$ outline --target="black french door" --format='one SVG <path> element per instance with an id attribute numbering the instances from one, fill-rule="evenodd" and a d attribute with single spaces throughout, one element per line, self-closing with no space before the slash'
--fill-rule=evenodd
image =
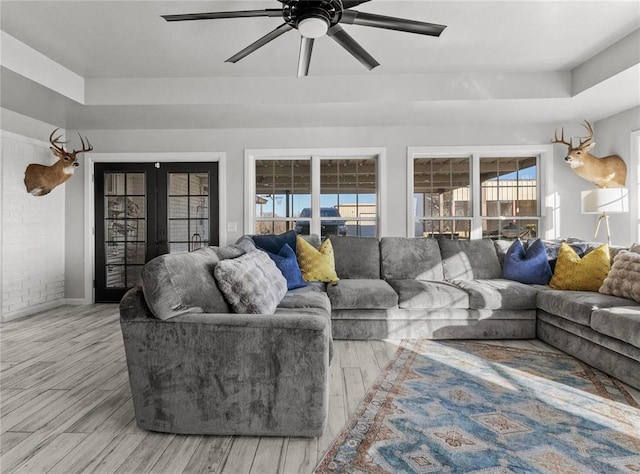
<path id="1" fill-rule="evenodd" d="M 183 251 L 192 251 L 205 246 L 219 244 L 218 162 L 185 163 L 181 162 L 161 163 L 95 163 L 95 302 L 119 302 L 126 291 L 137 284 L 144 264 L 158 255 Z"/>

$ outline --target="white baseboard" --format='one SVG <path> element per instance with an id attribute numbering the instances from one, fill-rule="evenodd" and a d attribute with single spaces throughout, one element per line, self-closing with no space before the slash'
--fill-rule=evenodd
<path id="1" fill-rule="evenodd" d="M 25 309 L 2 315 L 1 320 L 2 322 L 6 322 L 25 317 L 33 315 L 37 313 L 55 308 L 66 304 L 66 299 L 58 299 L 53 301 L 29 307 Z"/>
<path id="2" fill-rule="evenodd" d="M 65 300 L 65 304 L 72 305 L 88 305 L 93 303 L 90 299 L 82 298 L 68 298 L 66 299 Z"/>

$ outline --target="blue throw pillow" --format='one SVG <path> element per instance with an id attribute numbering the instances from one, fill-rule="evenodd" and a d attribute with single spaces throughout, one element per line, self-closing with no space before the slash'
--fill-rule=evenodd
<path id="1" fill-rule="evenodd" d="M 258 248 L 277 255 L 286 243 L 295 253 L 296 249 L 297 234 L 292 230 L 279 235 L 253 235 L 252 238 L 255 244 Z"/>
<path id="2" fill-rule="evenodd" d="M 287 282 L 287 289 L 290 290 L 307 286 L 307 284 L 303 279 L 297 260 L 295 251 L 286 243 L 284 245 L 277 254 L 266 251 L 269 256 L 275 263 L 278 269 L 281 271 Z"/>
<path id="3" fill-rule="evenodd" d="M 503 278 L 517 281 L 523 283 L 547 285 L 553 275 L 551 269 L 543 242 L 539 238 L 529 245 L 526 251 L 521 241 L 516 239 L 509 248 L 505 256 L 503 268 Z"/>

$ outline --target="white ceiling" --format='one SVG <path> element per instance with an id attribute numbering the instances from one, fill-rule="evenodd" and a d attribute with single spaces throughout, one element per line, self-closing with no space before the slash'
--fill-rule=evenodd
<path id="1" fill-rule="evenodd" d="M 2 31 L 85 79 L 86 99 L 81 104 L 2 64 L 2 107 L 74 128 L 180 128 L 353 125 L 404 125 L 487 117 L 490 121 L 498 112 L 503 120 L 554 121 L 588 116 L 592 121 L 640 104 L 638 66 L 624 74 L 608 77 L 583 94 L 571 94 L 571 72 L 640 27 L 640 1 L 430 1 L 374 0 L 359 6 L 356 10 L 448 25 L 440 38 L 359 26 L 344 27 L 381 65 L 370 73 L 328 36 L 315 42 L 309 78 L 295 78 L 299 43 L 298 31 L 292 30 L 234 65 L 223 61 L 283 22 L 278 18 L 250 18 L 168 23 L 159 16 L 163 14 L 278 8 L 279 1 L 1 1 L 0 17 Z M 465 78 L 472 88 L 482 77 L 486 87 L 500 91 L 502 76 L 506 93 L 469 94 L 461 88 L 438 95 L 439 89 L 424 96 L 418 87 L 422 80 L 428 87 Z M 218 85 L 223 78 L 242 78 L 231 91 L 233 102 L 191 79 L 206 78 Z M 545 80 L 517 88 L 518 78 L 533 72 Z M 549 92 L 545 81 L 568 85 L 563 92 Z M 388 114 L 378 114 L 380 102 L 396 105 Z M 344 83 L 353 88 L 355 99 L 340 93 Z M 409 83 L 410 87 L 395 91 L 395 77 Z M 186 94 L 202 98 L 201 102 L 180 99 Z M 136 91 L 145 96 L 144 102 L 135 103 Z M 156 80 L 150 93 L 148 78 Z M 182 87 L 189 93 L 175 92 Z M 130 79 L 126 84 L 115 80 Z"/>

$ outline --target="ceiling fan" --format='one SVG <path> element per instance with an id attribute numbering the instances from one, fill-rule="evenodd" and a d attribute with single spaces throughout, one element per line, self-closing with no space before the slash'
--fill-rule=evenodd
<path id="1" fill-rule="evenodd" d="M 344 48 L 369 70 L 380 64 L 342 28 L 342 24 L 374 27 L 438 37 L 447 26 L 356 11 L 350 9 L 371 0 L 277 0 L 283 4 L 281 8 L 273 9 L 185 14 L 161 15 L 167 22 L 252 17 L 283 17 L 284 23 L 228 59 L 224 62 L 235 63 L 290 30 L 297 29 L 301 36 L 297 75 L 299 77 L 308 75 L 311 56 L 314 40 L 325 35 L 329 36 Z"/>

